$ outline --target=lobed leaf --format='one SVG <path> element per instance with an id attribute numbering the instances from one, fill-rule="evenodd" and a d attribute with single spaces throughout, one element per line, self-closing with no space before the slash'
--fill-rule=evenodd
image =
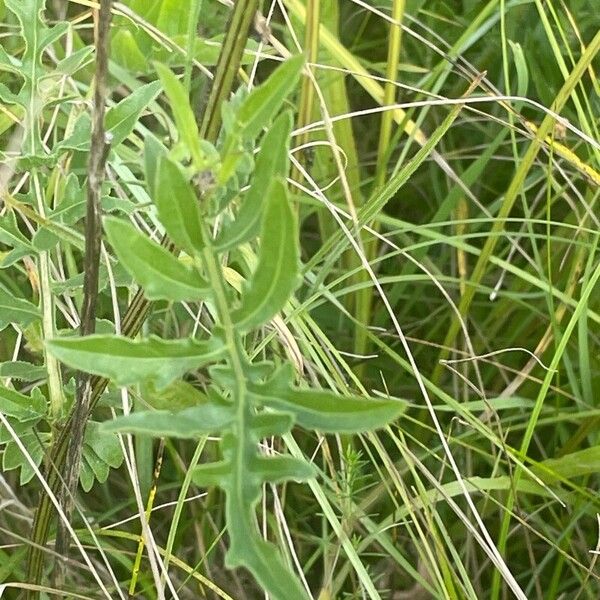
<path id="1" fill-rule="evenodd" d="M 144 290 L 146 297 L 150 300 L 192 301 L 207 297 L 210 292 L 210 287 L 197 271 L 185 265 L 164 248 L 149 239 L 128 223 L 122 220 L 114 218 L 105 218 L 104 225 L 108 238 L 120 262 Z"/>
<path id="2" fill-rule="evenodd" d="M 224 346 L 215 335 L 209 341 L 197 341 L 192 339 L 178 340 L 163 340 L 154 336 L 141 341 L 134 341 L 126 337 L 114 335 L 94 335 L 79 338 L 55 339 L 45 343 L 49 352 L 65 364 L 73 368 L 111 379 L 118 385 L 126 386 L 141 382 L 154 382 L 158 388 L 164 388 L 172 381 L 190 370 L 201 366 L 221 358 L 224 353 Z"/>

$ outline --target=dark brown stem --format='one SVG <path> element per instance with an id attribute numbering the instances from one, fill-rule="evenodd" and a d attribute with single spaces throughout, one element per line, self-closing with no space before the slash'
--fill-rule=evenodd
<path id="1" fill-rule="evenodd" d="M 85 247 L 83 301 L 81 312 L 80 335 L 85 336 L 95 332 L 96 310 L 98 291 L 98 278 L 102 235 L 101 212 L 101 189 L 103 184 L 109 145 L 104 125 L 104 119 L 107 96 L 108 65 L 109 53 L 109 37 L 111 18 L 111 0 L 101 0 L 97 23 L 96 48 L 96 67 L 92 117 L 92 129 L 91 146 L 88 165 L 87 204 L 85 227 Z M 92 399 L 92 379 L 89 374 L 79 373 L 77 378 L 76 397 L 72 418 L 69 424 L 70 436 L 63 478 L 65 483 L 60 496 L 62 507 L 67 519 L 71 518 L 79 475 L 87 421 Z M 65 523 L 60 520 L 58 527 L 55 550 L 66 559 L 68 555 L 70 544 L 70 534 Z M 58 560 L 54 576 L 54 587 L 60 590 L 64 582 L 64 562 Z"/>

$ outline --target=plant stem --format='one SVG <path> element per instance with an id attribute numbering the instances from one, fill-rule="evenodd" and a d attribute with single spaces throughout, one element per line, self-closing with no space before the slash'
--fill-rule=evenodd
<path id="1" fill-rule="evenodd" d="M 221 104 L 229 96 L 239 67 L 251 24 L 257 7 L 257 0 L 238 0 L 234 6 L 213 81 L 213 88 L 218 87 L 218 92 L 211 93 L 202 123 L 201 134 L 208 142 L 216 143 L 221 121 Z M 42 494 L 35 514 L 27 560 L 27 582 L 35 584 L 41 584 L 43 572 L 44 558 L 43 548 L 48 539 L 51 521 L 54 512 L 50 497 L 46 494 Z M 72 411 L 65 426 L 61 431 L 51 447 L 45 475 L 50 488 L 56 495 L 64 484 L 61 472 L 66 460 L 71 424 L 74 418 Z M 145 297 L 142 289 L 138 289 L 124 315 L 121 328 L 123 336 L 136 337 L 149 312 L 151 304 Z M 94 376 L 91 380 L 91 394 L 86 421 L 108 385 L 108 380 Z M 38 591 L 31 590 L 25 593 L 27 600 L 35 600 L 40 596 Z M 172 251 L 176 249 L 166 236 L 162 239 L 162 245 Z M 232 72 L 227 76 L 221 72 L 225 70 Z M 63 390 L 59 384 L 58 389 Z M 56 368 L 58 373 L 58 362 Z"/>
<path id="2" fill-rule="evenodd" d="M 81 314 L 80 332 L 82 336 L 93 334 L 95 329 L 99 266 L 101 243 L 101 211 L 100 198 L 109 146 L 105 137 L 104 118 L 107 94 L 109 39 L 112 0 L 102 0 L 97 15 L 96 64 L 92 120 L 93 125 L 90 154 L 88 165 L 87 204 L 85 227 L 84 292 Z M 69 447 L 63 475 L 66 486 L 61 490 L 61 502 L 66 518 L 70 520 L 72 514 L 83 450 L 85 431 L 92 397 L 91 376 L 85 373 L 79 373 L 77 379 L 76 398 L 73 415 L 70 425 Z M 65 523 L 59 521 L 55 549 L 61 557 L 68 558 L 70 544 L 70 535 Z M 65 578 L 65 563 L 61 559 L 55 563 L 54 587 L 61 589 Z"/>
<path id="3" fill-rule="evenodd" d="M 54 302 L 51 288 L 50 273 L 50 259 L 48 250 L 39 254 L 40 297 L 42 312 L 42 332 L 44 340 L 52 339 L 55 335 Z M 50 418 L 53 423 L 57 422 L 61 417 L 64 403 L 64 396 L 62 390 L 62 380 L 58 361 L 44 349 L 44 355 L 48 378 L 48 390 L 50 410 Z M 37 170 L 32 170 L 32 182 L 37 203 L 38 213 L 45 219 L 45 204 L 44 195 Z"/>

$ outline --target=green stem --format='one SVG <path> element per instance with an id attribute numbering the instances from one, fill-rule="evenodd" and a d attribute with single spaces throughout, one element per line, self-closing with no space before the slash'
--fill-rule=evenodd
<path id="1" fill-rule="evenodd" d="M 50 258 L 48 250 L 39 253 L 40 298 L 42 313 L 42 332 L 44 341 L 55 337 L 55 318 L 54 301 L 51 288 L 50 267 Z M 59 420 L 62 414 L 64 403 L 64 398 L 62 390 L 62 380 L 58 361 L 44 349 L 44 355 L 48 378 L 48 388 L 51 422 L 55 423 Z M 46 217 L 44 194 L 37 170 L 33 170 L 31 176 L 39 214 L 42 218 Z"/>

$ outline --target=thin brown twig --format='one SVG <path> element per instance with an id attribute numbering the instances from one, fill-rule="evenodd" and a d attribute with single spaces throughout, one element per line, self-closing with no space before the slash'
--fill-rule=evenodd
<path id="1" fill-rule="evenodd" d="M 102 232 L 101 221 L 101 189 L 103 184 L 109 145 L 104 124 L 107 90 L 109 49 L 109 35 L 111 20 L 111 0 L 101 0 L 96 22 L 96 68 L 92 116 L 93 124 L 88 169 L 87 196 L 87 206 L 85 228 L 85 246 L 83 300 L 80 331 L 81 336 L 89 335 L 95 332 L 96 310 L 98 291 L 98 279 Z M 76 397 L 73 418 L 70 422 L 70 441 L 63 476 L 66 485 L 61 494 L 61 503 L 66 516 L 70 519 L 73 508 L 83 450 L 85 430 L 92 398 L 92 379 L 89 374 L 79 373 L 77 378 Z M 70 535 L 61 520 L 58 528 L 56 542 L 56 551 L 66 559 L 70 544 Z M 64 580 L 64 562 L 57 561 L 55 573 L 55 587 L 60 588 Z"/>

